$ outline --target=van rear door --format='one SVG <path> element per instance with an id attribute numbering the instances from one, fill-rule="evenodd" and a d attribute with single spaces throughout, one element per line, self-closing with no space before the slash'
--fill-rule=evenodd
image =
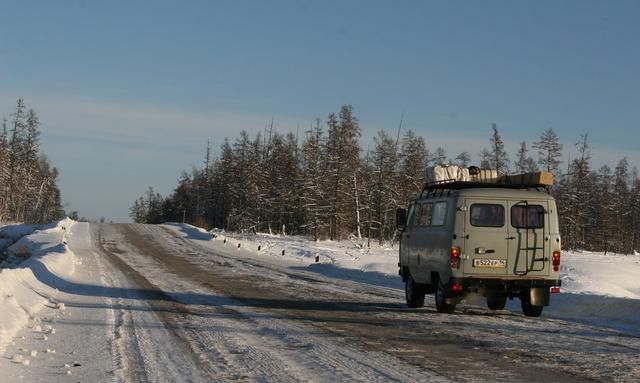
<path id="1" fill-rule="evenodd" d="M 509 265 L 509 250 L 507 237 L 509 237 L 507 214 L 508 205 L 507 201 L 486 199 L 466 198 L 465 203 L 465 242 L 463 268 L 464 274 L 473 274 L 502 276 L 507 274 Z"/>
<path id="2" fill-rule="evenodd" d="M 509 212 L 508 232 L 509 273 L 518 276 L 548 276 L 550 270 L 549 253 L 550 249 L 548 228 L 550 227 L 548 201 L 522 200 L 524 201 L 508 201 Z"/>

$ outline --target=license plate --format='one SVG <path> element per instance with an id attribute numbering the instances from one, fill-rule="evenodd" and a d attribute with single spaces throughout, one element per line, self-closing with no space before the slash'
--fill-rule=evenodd
<path id="1" fill-rule="evenodd" d="M 496 259 L 474 259 L 473 262 L 473 267 L 484 268 L 505 268 L 506 266 L 506 260 Z"/>

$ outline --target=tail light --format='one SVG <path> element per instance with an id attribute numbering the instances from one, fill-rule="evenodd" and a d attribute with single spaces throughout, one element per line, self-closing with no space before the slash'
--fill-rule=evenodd
<path id="1" fill-rule="evenodd" d="M 560 293 L 560 287 L 551 287 L 551 293 Z"/>
<path id="2" fill-rule="evenodd" d="M 454 269 L 459 269 L 460 263 L 460 248 L 458 247 L 452 247 L 451 250 L 451 268 Z"/>
<path id="3" fill-rule="evenodd" d="M 452 292 L 457 293 L 459 293 L 463 291 L 463 285 L 458 283 L 455 283 L 451 285 Z"/>
<path id="4" fill-rule="evenodd" d="M 560 261 L 561 254 L 560 251 L 554 251 L 552 257 L 552 263 L 554 271 L 554 272 L 558 272 L 559 271 Z"/>

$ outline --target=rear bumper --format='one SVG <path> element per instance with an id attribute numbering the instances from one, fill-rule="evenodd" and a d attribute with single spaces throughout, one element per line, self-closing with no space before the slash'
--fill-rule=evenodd
<path id="1" fill-rule="evenodd" d="M 550 287 L 560 287 L 562 281 L 559 279 L 503 279 L 481 278 L 453 278 L 451 282 L 461 284 L 465 287 L 476 286 L 495 287 L 508 286 L 516 288 Z"/>
<path id="2" fill-rule="evenodd" d="M 552 287 L 561 287 L 561 280 L 547 279 L 515 279 L 511 280 L 499 279 L 475 278 L 452 278 L 447 286 L 449 294 L 447 299 L 449 303 L 456 303 L 465 302 L 466 298 L 471 294 L 476 294 L 482 296 L 503 296 L 510 298 L 530 299 L 534 296 L 539 298 L 542 306 L 548 305 Z M 451 288 L 452 284 L 458 284 L 462 285 L 462 289 L 457 292 L 453 292 Z"/>

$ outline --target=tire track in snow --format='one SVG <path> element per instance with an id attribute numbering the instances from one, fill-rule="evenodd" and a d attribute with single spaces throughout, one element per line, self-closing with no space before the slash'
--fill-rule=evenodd
<path id="1" fill-rule="evenodd" d="M 280 381 L 313 381 L 323 376 L 322 381 L 400 381 L 415 382 L 424 380 L 425 376 L 429 376 L 433 381 L 449 381 L 432 372 L 406 364 L 387 354 L 381 354 L 380 361 L 371 363 L 373 352 L 351 349 L 347 343 L 340 341 L 336 343 L 334 336 L 330 342 L 324 339 L 324 334 L 308 335 L 317 332 L 318 328 L 298 327 L 296 319 L 286 320 L 263 310 L 257 313 L 245 303 L 235 301 L 231 293 L 231 299 L 227 298 L 225 308 L 233 307 L 235 323 L 226 327 L 225 332 L 241 334 L 230 339 L 234 348 L 241 346 L 236 360 L 248 365 L 259 380 Z M 165 269 L 175 271 L 183 267 L 180 276 L 184 278 L 198 271 L 185 266 L 185 259 L 171 254 L 177 249 L 168 251 L 154 242 L 166 237 L 166 233 L 153 226 L 121 226 L 127 242 L 137 247 L 136 257 L 140 257 L 139 253 L 145 253 L 159 262 L 164 262 Z M 224 302 L 209 302 L 208 306 L 197 308 L 201 318 L 211 314 L 211 306 L 216 305 L 215 313 Z M 208 293 L 219 293 L 214 286 L 201 279 L 195 279 L 198 284 L 206 287 Z M 300 353 L 299 344 L 314 345 L 313 354 Z M 225 336 L 228 343 L 230 336 Z M 392 366 L 403 366 L 396 369 Z M 268 283 L 272 279 L 264 279 Z M 273 329 L 280 328 L 280 332 Z M 258 344 L 255 338 L 259 338 Z"/>
<path id="2" fill-rule="evenodd" d="M 203 336 L 200 329 L 208 326 L 208 323 L 199 323 L 195 320 L 202 317 L 203 313 L 194 314 L 190 309 L 162 291 L 140 274 L 123 259 L 125 256 L 120 249 L 114 249 L 112 243 L 105 242 L 104 251 L 118 267 L 122 271 L 141 288 L 147 291 L 147 296 L 140 296 L 141 300 L 147 298 L 147 304 L 157 308 L 162 308 L 158 314 L 172 334 L 181 345 L 192 362 L 182 366 L 182 370 L 207 372 L 204 378 L 195 378 L 188 381 L 254 381 L 269 376 L 270 381 L 287 382 L 294 382 L 301 381 L 292 373 L 283 372 L 283 365 L 281 361 L 272 357 L 269 351 L 264 352 L 253 348 L 247 344 L 234 342 L 225 336 L 219 337 Z M 135 337 L 142 346 L 141 355 L 149 354 L 145 349 L 153 349 L 154 345 L 144 339 L 144 334 L 136 333 Z M 145 357 L 145 364 L 153 364 L 158 363 Z M 133 329 L 138 331 L 141 325 L 135 324 Z M 219 311 L 210 314 L 226 314 Z M 186 380 L 183 375 L 179 380 Z M 143 255 L 136 253 L 138 257 Z"/>
<path id="3" fill-rule="evenodd" d="M 125 331 L 124 324 L 124 320 L 125 311 L 120 309 L 116 309 L 115 300 L 107 296 L 105 300 L 107 307 L 107 315 L 108 323 L 113 323 L 113 326 L 107 327 L 106 331 L 108 336 L 105 338 L 109 340 L 112 358 L 116 367 L 114 373 L 116 381 L 121 382 L 125 382 L 129 379 L 136 378 L 132 376 L 128 377 L 123 374 L 128 370 L 127 360 L 125 356 L 126 352 L 123 333 Z M 100 281 L 103 286 L 116 286 L 115 280 L 106 272 L 105 267 L 98 254 L 93 251 L 91 253 L 100 273 Z M 117 306 L 122 304 L 118 301 Z"/>
<path id="4" fill-rule="evenodd" d="M 125 354 L 123 364 L 125 381 L 190 381 L 210 381 L 210 369 L 194 356 L 188 344 L 184 342 L 184 337 L 175 319 L 169 313 L 181 311 L 173 300 L 150 283 L 113 253 L 106 249 L 102 231 L 98 228 L 96 247 L 126 279 L 125 287 L 115 287 L 119 284 L 113 283 L 117 304 L 122 314 L 122 324 L 118 346 L 121 354 Z M 135 287 L 128 284 L 134 283 Z"/>

